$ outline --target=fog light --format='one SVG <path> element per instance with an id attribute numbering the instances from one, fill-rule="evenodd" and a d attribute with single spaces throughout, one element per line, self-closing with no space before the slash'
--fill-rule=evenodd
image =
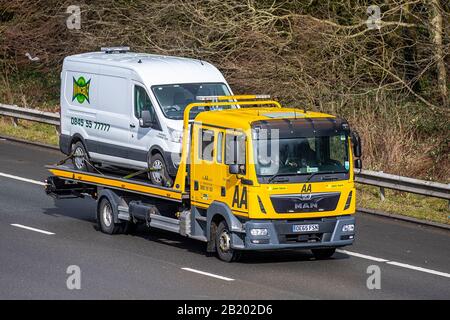
<path id="1" fill-rule="evenodd" d="M 256 244 L 267 244 L 269 243 L 269 239 L 253 239 L 252 238 L 251 243 Z"/>
<path id="2" fill-rule="evenodd" d="M 266 236 L 268 234 L 268 230 L 264 228 L 256 228 L 254 229 L 250 229 L 250 234 L 253 236 Z"/>
<path id="3" fill-rule="evenodd" d="M 354 224 L 346 224 L 348 225 L 344 225 L 342 229 L 342 232 L 353 232 L 354 230 Z"/>

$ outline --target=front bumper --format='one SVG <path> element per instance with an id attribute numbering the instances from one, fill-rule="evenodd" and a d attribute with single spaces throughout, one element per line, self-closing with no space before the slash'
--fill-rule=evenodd
<path id="1" fill-rule="evenodd" d="M 340 247 L 350 245 L 354 242 L 355 230 L 348 232 L 342 231 L 344 225 L 355 224 L 355 219 L 352 215 L 335 217 L 316 219 L 294 220 L 284 220 L 280 221 L 276 220 L 252 220 L 245 222 L 242 232 L 233 234 L 232 245 L 233 249 L 246 250 L 268 250 L 279 249 L 302 248 L 306 249 L 313 248 Z M 305 225 L 307 224 L 319 224 L 319 230 L 310 232 L 293 232 L 293 225 Z M 267 235 L 261 235 L 255 236 L 250 234 L 250 229 L 268 229 Z"/>

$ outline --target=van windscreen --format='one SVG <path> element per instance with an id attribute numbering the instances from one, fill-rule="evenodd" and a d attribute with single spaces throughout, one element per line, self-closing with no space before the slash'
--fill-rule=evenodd
<path id="1" fill-rule="evenodd" d="M 184 111 L 187 105 L 193 102 L 203 102 L 195 100 L 197 96 L 212 96 L 229 95 L 230 93 L 226 85 L 222 83 L 188 83 L 186 84 L 180 84 L 158 85 L 152 87 L 153 92 L 165 116 L 170 119 L 178 120 L 182 120 L 183 118 Z M 192 111 L 190 117 L 192 120 L 199 112 L 203 111 L 200 107 Z M 225 109 L 230 107 L 221 107 Z"/>

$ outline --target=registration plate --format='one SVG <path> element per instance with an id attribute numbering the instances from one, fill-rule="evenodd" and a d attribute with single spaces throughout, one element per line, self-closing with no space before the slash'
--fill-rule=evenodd
<path id="1" fill-rule="evenodd" d="M 293 225 L 293 232 L 315 232 L 319 231 L 319 224 L 305 224 L 301 225 Z"/>

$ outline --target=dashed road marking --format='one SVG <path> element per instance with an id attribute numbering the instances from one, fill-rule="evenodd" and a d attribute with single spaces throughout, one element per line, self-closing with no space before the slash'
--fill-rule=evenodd
<path id="1" fill-rule="evenodd" d="M 349 255 L 373 261 L 380 262 L 395 266 L 409 269 L 422 272 L 440 276 L 448 278 L 450 278 L 450 274 L 448 273 L 443 272 L 425 268 L 411 265 L 394 261 L 390 261 L 386 259 L 370 256 L 350 251 L 337 249 L 336 252 L 337 252 Z"/>
<path id="2" fill-rule="evenodd" d="M 195 273 L 201 274 L 207 276 L 212 277 L 223 280 L 228 281 L 234 281 L 234 279 L 218 275 L 202 271 L 190 268 L 181 268 L 182 270 L 189 271 Z"/>
<path id="3" fill-rule="evenodd" d="M 335 251 L 337 252 L 361 258 L 378 262 L 387 262 L 388 260 L 371 256 L 358 253 L 345 250 L 341 250 L 339 249 Z"/>
<path id="4" fill-rule="evenodd" d="M 25 226 L 26 225 L 16 224 L 11 224 L 11 226 L 12 226 L 24 229 L 41 233 L 48 235 L 53 235 L 56 234 L 48 231 L 47 231 L 31 227 Z"/>
<path id="5" fill-rule="evenodd" d="M 30 179 L 17 176 L 3 173 L 0 172 L 0 176 L 8 178 L 17 180 L 34 184 L 41 185 L 45 185 L 45 183 L 40 181 Z"/>
<path id="6" fill-rule="evenodd" d="M 423 272 L 432 274 L 448 278 L 450 278 L 450 274 L 448 273 L 438 271 L 421 267 L 419 267 L 407 264 L 397 262 L 393 261 L 388 261 L 387 264 L 394 265 L 396 266 L 410 269 Z"/>

